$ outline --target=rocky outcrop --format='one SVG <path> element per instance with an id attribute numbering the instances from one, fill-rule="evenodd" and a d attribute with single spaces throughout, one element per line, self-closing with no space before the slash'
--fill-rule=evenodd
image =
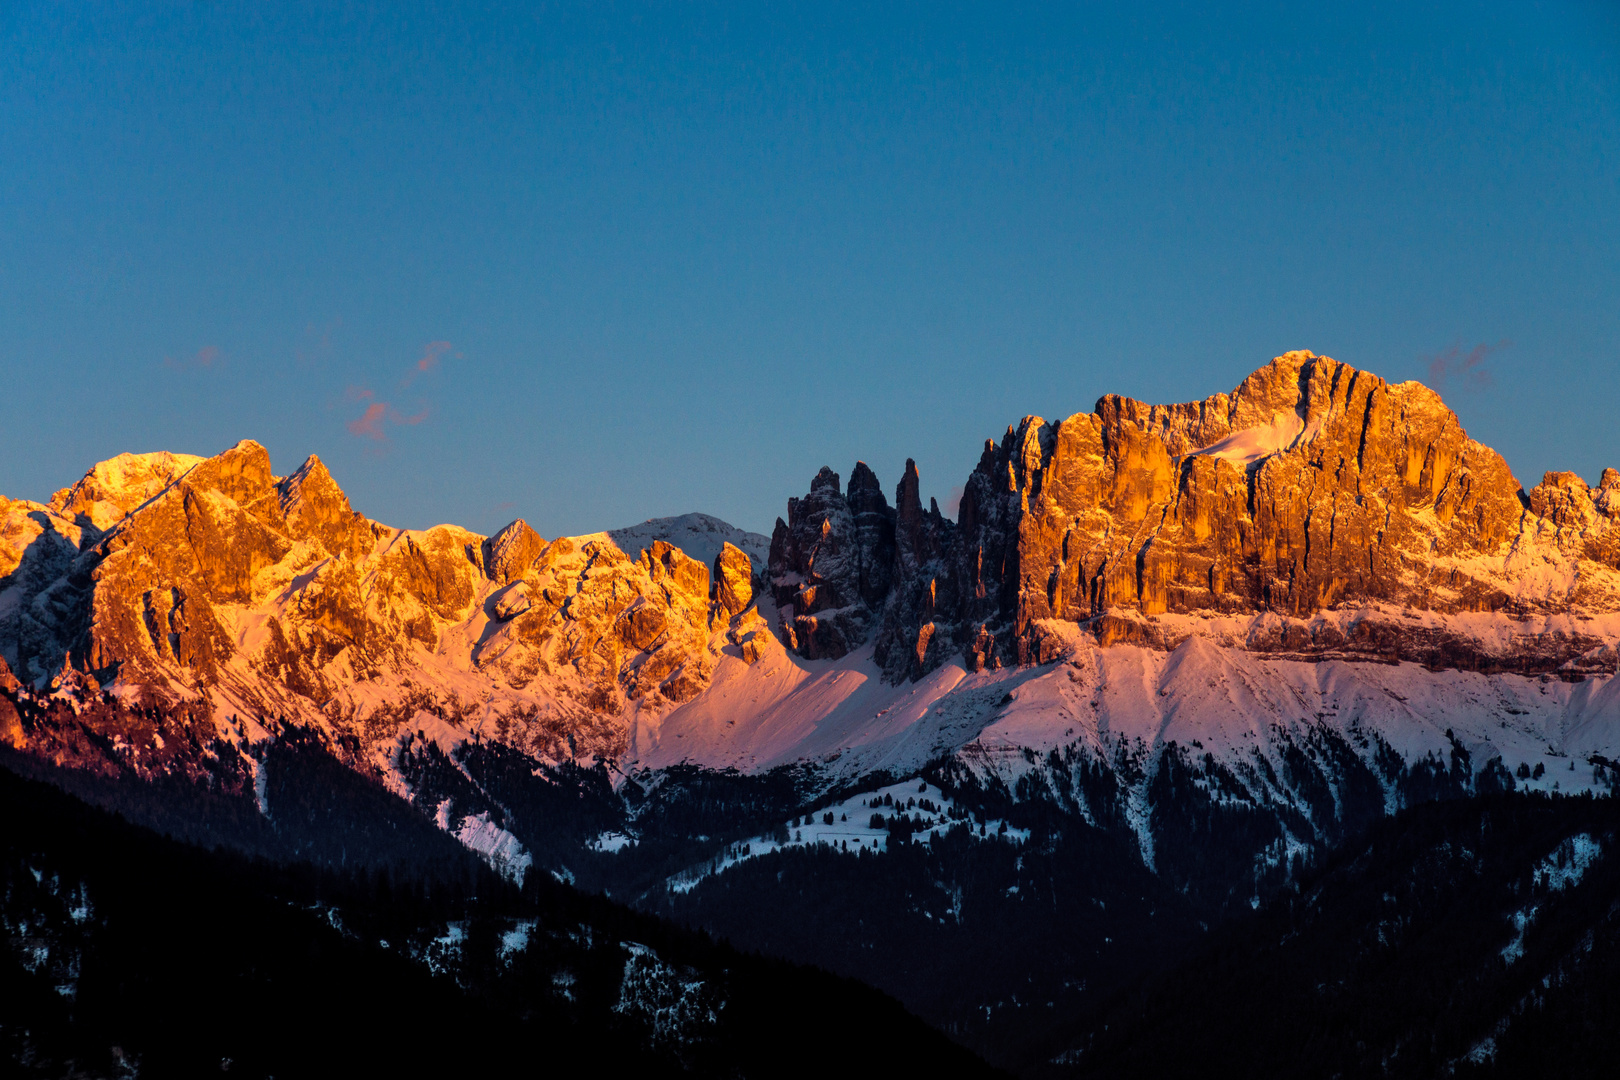
<path id="1" fill-rule="evenodd" d="M 546 546 L 497 600 L 498 604 L 521 589 L 528 602 L 497 629 L 486 633 L 474 655 L 479 669 L 508 686 L 523 689 L 544 675 L 592 711 L 617 714 L 628 700 L 644 705 L 688 700 L 707 684 L 715 660 L 709 648 L 710 587 L 708 569 L 666 542 L 657 541 L 633 560 L 605 538 L 578 542 L 564 537 Z"/>
<path id="2" fill-rule="evenodd" d="M 1550 528 L 1552 541 L 1563 554 L 1611 568 L 1620 568 L 1620 529 L 1609 527 L 1620 521 L 1620 469 L 1605 469 L 1598 487 L 1589 487 L 1572 472 L 1547 472 L 1541 483 L 1528 494 L 1529 510 L 1544 522 L 1543 528 Z"/>
<path id="3" fill-rule="evenodd" d="M 740 549 L 727 541 L 715 559 L 712 576 L 714 599 L 720 610 L 727 618 L 740 614 L 753 603 L 753 569 L 749 557 Z"/>
<path id="4" fill-rule="evenodd" d="M 548 544 L 527 523 L 520 519 L 509 524 L 483 543 L 482 550 L 484 565 L 489 578 L 498 584 L 503 585 L 523 575 L 545 549 Z"/>
<path id="5" fill-rule="evenodd" d="M 316 540 L 326 551 L 352 560 L 362 558 L 374 549 L 377 538 L 370 523 L 352 509 L 347 498 L 320 460 L 312 455 L 298 470 L 275 485 L 283 518 L 291 535 Z"/>
<path id="6" fill-rule="evenodd" d="M 786 644 L 806 658 L 837 658 L 864 641 L 891 588 L 894 560 L 895 512 L 888 505 L 875 476 L 863 461 L 856 464 L 847 496 L 841 491 L 839 474 L 823 466 L 803 499 L 789 499 L 788 520 L 777 519 L 768 563 L 771 589 L 779 612 L 780 631 Z"/>
<path id="7" fill-rule="evenodd" d="M 923 511 L 920 499 L 920 478 L 914 462 L 908 459 L 905 472 L 896 488 L 896 520 L 892 588 L 883 608 L 881 628 L 875 643 L 874 656 L 890 681 L 917 678 L 936 667 L 957 648 L 950 633 L 939 633 L 940 614 L 954 612 L 960 603 L 949 558 L 954 549 L 955 528 L 931 498 L 929 510 Z"/>

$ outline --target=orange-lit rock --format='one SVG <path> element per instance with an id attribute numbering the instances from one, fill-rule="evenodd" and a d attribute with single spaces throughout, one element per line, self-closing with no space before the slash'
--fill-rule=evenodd
<path id="1" fill-rule="evenodd" d="M 99 465 L 48 505 L 7 500 L 0 508 L 0 588 L 17 601 L 0 614 L 0 636 L 25 680 L 81 692 L 92 685 L 160 702 L 207 701 L 216 712 L 301 717 L 373 734 L 372 716 L 390 715 L 400 702 L 421 701 L 518 718 L 516 740 L 542 753 L 614 755 L 623 750 L 624 728 L 592 719 L 689 700 L 706 686 L 727 636 L 712 640 L 711 620 L 734 623 L 753 598 L 749 556 L 728 544 L 716 562 L 717 586 L 712 597 L 709 567 L 664 541 L 627 554 L 604 534 L 547 543 L 519 520 L 488 539 L 449 524 L 419 531 L 389 529 L 358 516 L 321 462 L 312 457 L 287 478 L 275 477 L 263 446 L 245 441 L 212 458 L 130 454 Z"/>
<path id="2" fill-rule="evenodd" d="M 749 556 L 727 541 L 715 560 L 713 575 L 716 603 L 727 618 L 740 614 L 753 602 L 753 569 Z"/>
<path id="3" fill-rule="evenodd" d="M 1620 473 L 1609 472 L 1597 490 L 1569 474 L 1553 474 L 1527 498 L 1499 455 L 1470 439 L 1436 394 L 1417 383 L 1393 384 L 1330 359 L 1299 351 L 1280 356 L 1229 393 L 1180 405 L 1154 406 L 1109 395 L 1093 411 L 1053 423 L 1030 416 L 986 449 L 967 485 L 945 555 L 923 568 L 900 566 L 877 638 L 878 657 L 904 657 L 886 670 L 916 675 L 937 665 L 945 654 L 934 645 L 947 637 L 973 668 L 993 660 L 1034 662 L 1038 654 L 1030 628 L 1042 619 L 1088 621 L 1113 609 L 1155 614 L 1277 612 L 1297 617 L 1345 603 L 1375 602 L 1443 612 L 1544 610 L 1620 606 L 1620 580 L 1579 568 L 1616 568 Z M 1096 626 L 1099 639 L 1117 640 L 1121 630 L 1104 620 Z M 1555 569 L 1528 569 L 1546 559 L 1563 560 Z"/>

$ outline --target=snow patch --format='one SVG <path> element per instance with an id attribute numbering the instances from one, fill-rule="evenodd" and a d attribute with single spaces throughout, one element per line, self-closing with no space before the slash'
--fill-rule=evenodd
<path id="1" fill-rule="evenodd" d="M 531 934 L 537 925 L 537 920 L 519 920 L 509 929 L 502 933 L 499 958 L 502 962 L 509 964 L 513 958 L 527 949 Z"/>
<path id="2" fill-rule="evenodd" d="M 1305 422 L 1296 412 L 1277 412 L 1270 423 L 1232 433 L 1219 441 L 1194 452 L 1192 456 L 1206 456 L 1224 459 L 1245 467 L 1291 447 L 1306 431 Z"/>
<path id="3" fill-rule="evenodd" d="M 454 834 L 463 845 L 480 855 L 497 871 L 520 885 L 533 862 L 532 856 L 524 850 L 521 844 L 513 834 L 491 822 L 487 811 L 462 818 Z M 447 818 L 447 807 L 441 803 L 440 815 Z"/>
<path id="4" fill-rule="evenodd" d="M 1534 875 L 1535 885 L 1557 893 L 1579 883 L 1585 872 L 1602 854 L 1602 845 L 1589 834 L 1582 833 L 1565 840 L 1556 851 L 1543 860 Z"/>
<path id="5" fill-rule="evenodd" d="M 1589 834 L 1581 833 L 1566 839 L 1532 871 L 1533 889 L 1556 893 L 1578 884 L 1587 869 L 1603 855 L 1602 844 Z M 1508 966 L 1522 958 L 1525 933 L 1534 922 L 1539 910 L 1539 904 L 1530 904 L 1512 913 L 1509 918 L 1514 935 L 1500 953 Z"/>

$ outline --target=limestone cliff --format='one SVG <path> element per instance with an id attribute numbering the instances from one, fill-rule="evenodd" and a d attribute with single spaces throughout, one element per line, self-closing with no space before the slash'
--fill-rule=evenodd
<path id="1" fill-rule="evenodd" d="M 1577 635 L 1484 652 L 1464 634 L 1406 632 L 1378 613 L 1394 609 L 1447 613 L 1611 612 L 1620 608 L 1620 473 L 1608 469 L 1595 489 L 1568 473 L 1553 473 L 1526 495 L 1498 453 L 1470 439 L 1436 394 L 1418 383 L 1393 384 L 1328 358 L 1292 351 L 1255 372 L 1231 393 L 1166 407 L 1106 395 L 1093 410 L 1055 423 L 1029 416 L 985 449 L 966 485 L 955 525 L 920 510 L 913 467 L 900 484 L 880 541 L 854 528 L 854 492 L 840 499 L 836 474 L 825 470 L 778 526 L 771 567 L 786 643 L 807 655 L 841 655 L 875 624 L 875 654 L 890 678 L 917 677 L 959 653 L 971 667 L 1050 660 L 1062 646 L 1051 623 L 1086 624 L 1102 642 L 1126 639 L 1171 648 L 1193 631 L 1175 614 L 1221 619 L 1270 615 L 1272 630 L 1245 640 L 1268 651 L 1413 659 L 1440 666 L 1552 670 L 1603 644 Z M 857 573 L 856 565 L 891 552 L 888 574 Z M 1321 617 L 1349 609 L 1374 613 L 1372 618 Z M 886 596 L 857 582 L 887 583 Z"/>

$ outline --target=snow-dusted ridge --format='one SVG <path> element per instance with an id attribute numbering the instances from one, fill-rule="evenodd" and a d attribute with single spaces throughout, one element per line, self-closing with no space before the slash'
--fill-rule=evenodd
<path id="1" fill-rule="evenodd" d="M 893 834 L 890 823 L 901 817 L 911 842 L 926 843 L 952 829 L 961 829 L 965 835 L 991 842 L 1022 844 L 1029 840 L 1029 830 L 1010 827 L 1004 820 L 973 816 L 936 786 L 910 779 L 826 804 L 780 825 L 776 831 L 732 843 L 711 859 L 669 878 L 664 886 L 675 893 L 688 892 L 707 878 L 751 860 L 779 851 L 822 846 L 853 855 L 881 853 L 888 850 Z"/>
<path id="2" fill-rule="evenodd" d="M 756 771 L 800 761 L 816 761 L 832 783 L 882 770 L 905 777 L 942 758 L 953 758 L 983 782 L 1016 791 L 1026 776 L 1053 783 L 1052 759 L 1106 762 L 1122 778 L 1116 806 L 1089 806 L 1086 793 L 1074 792 L 1081 812 L 1096 821 L 1120 812 L 1153 865 L 1150 793 L 1168 754 L 1198 770 L 1219 769 L 1257 805 L 1293 805 L 1299 794 L 1286 783 L 1296 753 L 1327 738 L 1354 755 L 1381 786 L 1386 811 L 1402 806 L 1402 777 L 1388 771 L 1389 762 L 1451 770 L 1456 752 L 1466 753 L 1470 783 L 1508 775 L 1521 788 L 1566 794 L 1611 791 L 1615 774 L 1595 761 L 1620 762 L 1620 684 L 1611 675 L 1579 679 L 1427 669 L 1417 664 L 1292 660 L 1220 645 L 1204 634 L 1190 634 L 1172 651 L 1129 645 L 1100 646 L 1077 632 L 1064 659 L 1044 665 L 970 673 L 959 664 L 947 664 L 915 684 L 885 684 L 867 649 L 836 661 L 804 661 L 784 655 L 750 667 L 721 663 L 707 695 L 638 730 L 631 760 L 648 769 L 681 762 Z M 1293 836 L 1272 857 L 1283 862 L 1313 837 Z M 1140 765 L 1135 780 L 1118 763 L 1124 758 Z"/>
<path id="3" fill-rule="evenodd" d="M 763 567 L 768 555 L 770 538 L 738 528 L 708 514 L 689 513 L 683 515 L 648 520 L 637 525 L 610 530 L 605 533 L 623 552 L 634 553 L 660 540 L 682 549 L 689 557 L 711 566 L 727 542 L 746 553 L 756 567 Z"/>

